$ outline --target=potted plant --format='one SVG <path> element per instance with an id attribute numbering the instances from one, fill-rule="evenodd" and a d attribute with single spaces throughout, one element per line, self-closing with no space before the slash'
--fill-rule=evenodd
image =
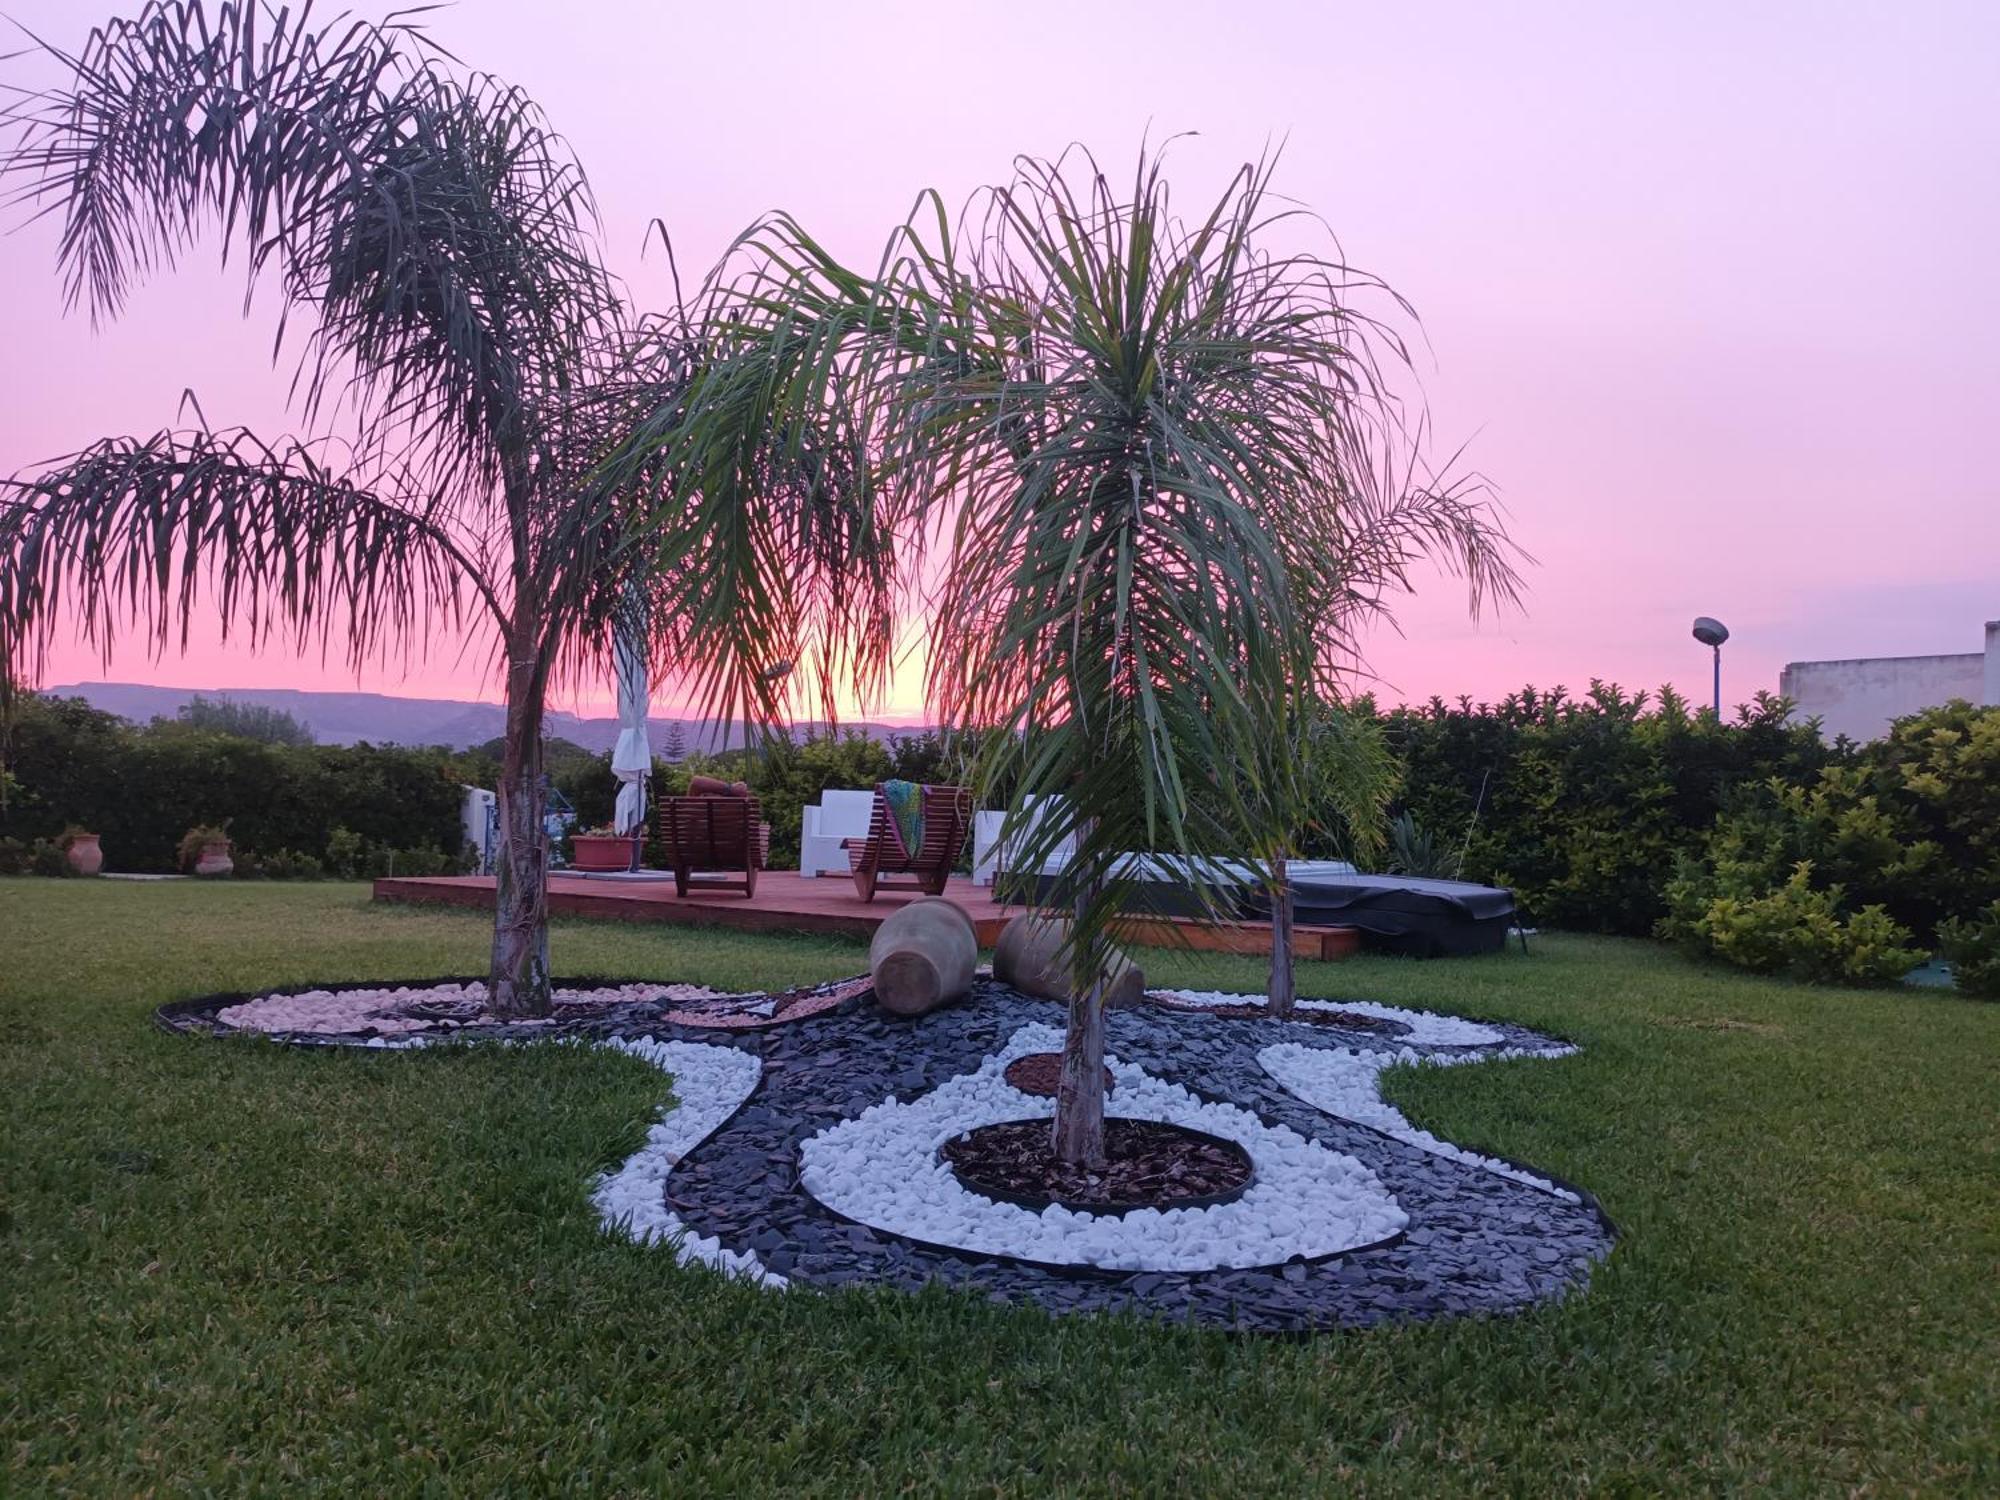
<path id="1" fill-rule="evenodd" d="M 179 865 L 183 872 L 205 877 L 227 876 L 234 872 L 234 863 L 231 853 L 231 842 L 225 828 L 197 824 L 185 833 L 179 847 Z"/>
<path id="2" fill-rule="evenodd" d="M 94 876 L 100 873 L 103 865 L 103 857 L 98 834 L 71 824 L 58 838 L 58 846 L 62 849 L 70 867 L 77 875 Z"/>
<path id="3" fill-rule="evenodd" d="M 576 871 L 601 873 L 627 871 L 631 868 L 635 835 L 618 833 L 610 825 L 601 825 L 574 833 L 571 838 L 571 865 Z"/>

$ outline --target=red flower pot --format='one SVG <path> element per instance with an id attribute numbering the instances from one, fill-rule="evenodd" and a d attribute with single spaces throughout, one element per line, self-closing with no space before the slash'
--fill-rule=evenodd
<path id="1" fill-rule="evenodd" d="M 628 870 L 631 866 L 634 839 L 627 835 L 574 834 L 572 838 L 571 867 L 580 872 L 616 872 Z"/>

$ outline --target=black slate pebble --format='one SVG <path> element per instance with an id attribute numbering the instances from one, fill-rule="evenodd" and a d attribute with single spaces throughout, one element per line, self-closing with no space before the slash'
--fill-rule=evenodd
<path id="1" fill-rule="evenodd" d="M 1148 1005 L 1108 1015 L 1107 1050 L 1199 1095 L 1229 1102 L 1362 1161 L 1397 1199 L 1411 1220 L 1406 1232 L 1388 1245 L 1256 1270 L 1103 1272 L 1090 1268 L 1056 1269 L 915 1242 L 846 1220 L 820 1205 L 798 1183 L 799 1150 L 804 1140 L 892 1095 L 907 1100 L 975 1068 L 1022 1025 L 1061 1022 L 1055 1008 L 982 978 L 968 1000 L 914 1020 L 891 1016 L 861 997 L 815 1017 L 757 1032 L 724 1032 L 665 1024 L 657 1006 L 638 1005 L 557 1027 L 462 1027 L 451 1039 L 644 1036 L 735 1047 L 761 1056 L 764 1074 L 747 1105 L 681 1161 L 666 1181 L 667 1201 L 691 1230 L 752 1254 L 794 1283 L 833 1288 L 874 1284 L 910 1289 L 935 1281 L 1003 1302 L 1037 1304 L 1055 1313 L 1116 1313 L 1265 1333 L 1297 1333 L 1399 1320 L 1511 1312 L 1577 1288 L 1614 1244 L 1615 1230 L 1586 1193 L 1577 1204 L 1320 1112 L 1278 1086 L 1255 1060 L 1260 1048 L 1281 1040 L 1322 1048 L 1401 1050 L 1402 1036 L 1256 1018 L 1225 1020 Z M 167 1029 L 214 1033 L 216 1011 L 250 997 L 230 994 L 161 1008 L 158 1019 Z M 1439 1056 L 1546 1046 L 1551 1040 L 1520 1027 L 1485 1022 L 1504 1035 L 1495 1046 L 1414 1049 Z M 353 1045 L 360 1039 L 285 1037 L 298 1043 Z"/>

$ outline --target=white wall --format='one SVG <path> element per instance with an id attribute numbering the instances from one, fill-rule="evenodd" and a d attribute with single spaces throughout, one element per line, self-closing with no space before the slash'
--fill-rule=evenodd
<path id="1" fill-rule="evenodd" d="M 1779 693 L 1795 702 L 1797 718 L 1819 717 L 1827 740 L 1842 734 L 1863 741 L 1883 736 L 1892 720 L 1958 698 L 1981 704 L 2000 704 L 2000 621 L 1986 623 L 1984 652 L 1942 655 L 1801 662 L 1787 664 L 1781 675 Z"/>

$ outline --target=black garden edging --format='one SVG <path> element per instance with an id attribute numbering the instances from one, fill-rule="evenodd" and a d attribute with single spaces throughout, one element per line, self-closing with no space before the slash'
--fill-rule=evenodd
<path id="1" fill-rule="evenodd" d="M 1216 1018 L 1146 1006 L 1111 1013 L 1107 1050 L 1203 1097 L 1226 1101 L 1361 1160 L 1398 1199 L 1411 1220 L 1406 1231 L 1382 1243 L 1255 1270 L 1120 1272 L 1080 1266 L 1048 1266 L 918 1242 L 847 1220 L 819 1203 L 798 1182 L 799 1147 L 808 1137 L 889 1096 L 909 1099 L 978 1066 L 1023 1025 L 1050 1022 L 1050 1007 L 982 978 L 970 1000 L 913 1021 L 890 1016 L 860 997 L 812 1017 L 730 1032 L 663 1022 L 657 1002 L 556 1025 L 455 1027 L 440 1035 L 452 1041 L 654 1037 L 749 1050 L 765 1064 L 759 1084 L 735 1115 L 685 1155 L 666 1182 L 667 1201 L 691 1232 L 715 1238 L 801 1286 L 915 1288 L 934 1282 L 1056 1313 L 1103 1312 L 1273 1334 L 1295 1334 L 1395 1320 L 1513 1312 L 1574 1290 L 1612 1247 L 1617 1233 L 1591 1195 L 1567 1182 L 1578 1203 L 1406 1144 L 1369 1127 L 1323 1114 L 1276 1085 L 1255 1060 L 1261 1046 L 1281 1039 L 1318 1047 L 1401 1052 L 1406 1041 L 1304 1023 Z M 220 1009 L 255 997 L 340 986 L 304 984 L 164 1004 L 154 1018 L 165 1030 L 233 1035 L 212 1019 Z M 1504 1035 L 1494 1047 L 1416 1048 L 1421 1053 L 1495 1052 L 1506 1046 L 1547 1047 L 1549 1037 L 1487 1021 Z M 390 1051 L 361 1037 L 280 1036 L 279 1042 Z M 432 977 L 368 982 L 372 988 L 467 982 Z M 567 988 L 646 981 L 595 976 L 557 981 Z M 1538 1167 L 1520 1168 L 1557 1183 Z"/>

